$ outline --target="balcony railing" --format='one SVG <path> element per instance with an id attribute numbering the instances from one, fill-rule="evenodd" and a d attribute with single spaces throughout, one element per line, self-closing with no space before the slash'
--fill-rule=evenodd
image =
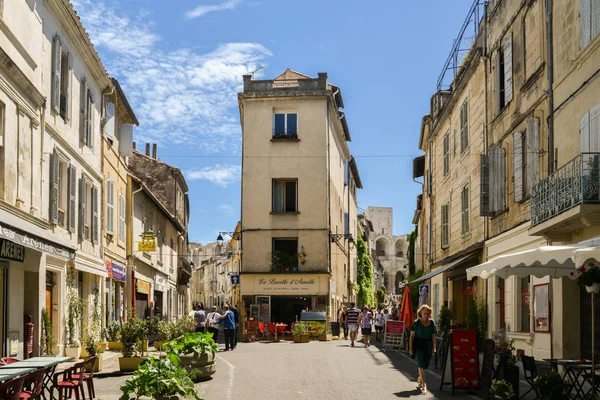
<path id="1" fill-rule="evenodd" d="M 582 204 L 600 204 L 600 153 L 582 153 L 562 167 L 549 177 L 538 183 L 533 189 L 531 199 L 531 225 L 535 226 L 552 218 L 572 208 Z"/>

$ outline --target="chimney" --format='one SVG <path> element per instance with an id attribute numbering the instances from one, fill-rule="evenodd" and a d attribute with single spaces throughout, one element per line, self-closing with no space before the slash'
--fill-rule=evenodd
<path id="1" fill-rule="evenodd" d="M 136 141 L 132 142 L 132 146 L 135 151 L 136 149 L 136 142 L 134 142 Z"/>
<path id="2" fill-rule="evenodd" d="M 146 143 L 145 150 L 145 154 L 146 156 L 150 156 L 150 143 Z"/>
<path id="3" fill-rule="evenodd" d="M 157 144 L 155 143 L 153 144 L 152 145 L 152 158 L 156 159 L 157 157 Z"/>

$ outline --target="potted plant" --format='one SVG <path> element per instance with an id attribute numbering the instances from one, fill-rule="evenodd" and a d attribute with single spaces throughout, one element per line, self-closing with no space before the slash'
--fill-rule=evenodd
<path id="1" fill-rule="evenodd" d="M 498 370 L 497 377 L 506 381 L 511 384 L 515 397 L 519 398 L 519 368 L 517 364 L 517 359 L 515 355 L 515 350 L 512 339 L 510 342 L 502 341 L 497 344 L 495 350 L 495 356 L 498 363 Z"/>
<path id="2" fill-rule="evenodd" d="M 581 286 L 585 286 L 587 293 L 600 293 L 600 267 L 591 264 L 587 266 L 582 266 L 577 269 L 577 271 L 579 274 L 577 278 L 578 282 Z M 570 274 L 573 275 L 573 273 Z"/>
<path id="3" fill-rule="evenodd" d="M 194 383 L 184 369 L 179 366 L 179 361 L 175 355 L 161 359 L 152 356 L 146 359 L 139 366 L 132 377 L 127 380 L 120 388 L 122 392 L 121 400 L 129 400 L 132 395 L 136 398 L 143 396 L 159 400 L 186 398 L 201 400 L 194 387 Z"/>
<path id="4" fill-rule="evenodd" d="M 554 372 L 550 372 L 550 373 L 542 375 L 538 375 L 534 380 L 534 387 L 538 395 L 543 399 L 548 399 L 557 400 L 561 399 L 568 398 L 566 391 L 567 387 L 565 383 L 558 373 Z"/>
<path id="5" fill-rule="evenodd" d="M 294 342 L 297 343 L 308 343 L 310 340 L 310 336 L 308 332 L 308 327 L 306 323 L 302 322 L 296 322 L 292 330 L 292 337 Z"/>
<path id="6" fill-rule="evenodd" d="M 159 321 L 157 325 L 157 338 L 154 342 L 155 349 L 161 351 L 164 343 L 165 342 L 173 339 L 174 324 L 166 321 Z"/>
<path id="7" fill-rule="evenodd" d="M 122 348 L 121 339 L 121 331 L 122 323 L 119 321 L 113 321 L 107 325 L 103 332 L 104 339 L 107 341 L 107 345 L 109 350 L 119 350 Z"/>
<path id="8" fill-rule="evenodd" d="M 86 351 L 88 355 L 87 359 L 94 356 L 97 356 L 93 368 L 93 372 L 98 372 L 102 370 L 103 364 L 103 359 L 102 355 L 104 348 L 98 343 L 93 335 L 89 335 L 83 338 L 83 347 Z M 90 365 L 86 364 L 86 372 L 92 372 L 92 369 Z"/>
<path id="9" fill-rule="evenodd" d="M 506 400 L 511 399 L 514 395 L 513 389 L 511 384 L 504 380 L 500 379 L 501 380 L 493 380 L 491 388 L 494 395 L 496 399 Z"/>
<path id="10" fill-rule="evenodd" d="M 146 329 L 144 321 L 135 316 L 135 312 L 131 309 L 127 321 L 123 323 L 121 330 L 122 357 L 119 358 L 119 367 L 122 372 L 128 372 L 135 371 L 139 365 L 145 358 L 141 356 L 142 353 L 139 344 L 141 343 L 139 339 L 141 337 L 145 337 L 145 331 Z"/>
<path id="11" fill-rule="evenodd" d="M 331 331 L 324 327 L 322 331 L 319 336 L 319 341 L 330 341 L 332 340 L 332 336 Z"/>
<path id="12" fill-rule="evenodd" d="M 44 308 L 41 313 L 42 317 L 42 330 L 41 351 L 42 355 L 49 356 L 53 356 L 56 354 L 54 348 L 55 342 L 53 336 L 53 329 L 51 320 L 50 315 L 46 309 Z"/>
<path id="13" fill-rule="evenodd" d="M 80 325 L 85 301 L 79 297 L 79 294 L 75 286 L 74 270 L 71 268 L 67 275 L 67 338 L 65 348 L 65 356 L 80 359 L 81 349 L 80 341 L 76 337 L 76 327 Z"/>
<path id="14" fill-rule="evenodd" d="M 75 360 L 79 359 L 81 354 L 81 344 L 79 340 L 77 339 L 71 339 L 65 346 L 65 356 L 73 358 Z"/>
<path id="15" fill-rule="evenodd" d="M 169 357 L 173 354 L 178 356 L 181 363 L 180 365 L 186 369 L 194 382 L 198 382 L 207 379 L 216 372 L 216 366 L 214 362 L 214 356 L 218 350 L 218 346 L 214 341 L 211 333 L 192 332 L 194 333 L 187 333 L 173 340 L 164 343 L 163 347 Z"/>

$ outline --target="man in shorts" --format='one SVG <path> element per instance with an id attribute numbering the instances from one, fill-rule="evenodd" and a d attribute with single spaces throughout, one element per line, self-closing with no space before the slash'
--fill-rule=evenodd
<path id="1" fill-rule="evenodd" d="M 360 311 L 355 307 L 355 303 L 351 303 L 350 307 L 346 311 L 346 315 L 348 327 L 351 343 L 351 347 L 354 347 L 354 342 L 357 336 L 359 324 L 359 319 Z"/>

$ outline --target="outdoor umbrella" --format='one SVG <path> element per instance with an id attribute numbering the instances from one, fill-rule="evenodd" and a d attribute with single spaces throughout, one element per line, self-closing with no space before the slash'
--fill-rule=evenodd
<path id="1" fill-rule="evenodd" d="M 400 321 L 404 321 L 404 327 L 407 331 L 411 326 L 414 321 L 415 317 L 414 315 L 412 303 L 410 295 L 410 290 L 408 286 L 405 286 L 400 311 Z"/>

